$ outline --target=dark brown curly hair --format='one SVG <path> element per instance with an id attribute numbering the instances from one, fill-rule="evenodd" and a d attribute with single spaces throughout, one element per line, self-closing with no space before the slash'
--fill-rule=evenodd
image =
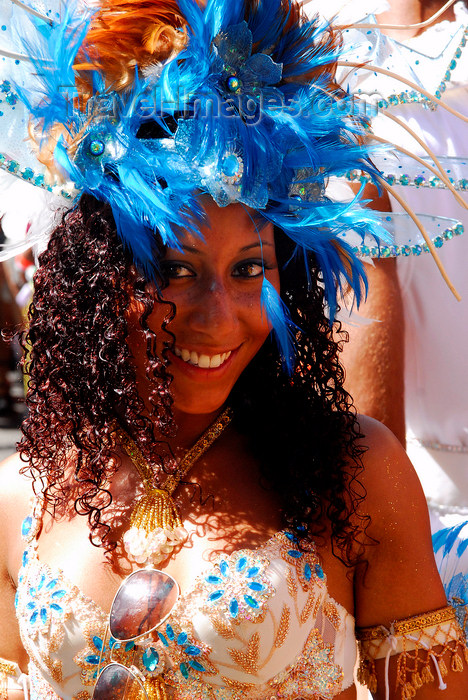
<path id="1" fill-rule="evenodd" d="M 23 345 L 30 348 L 26 365 L 29 376 L 27 399 L 29 410 L 19 448 L 27 472 L 33 476 L 36 491 L 41 491 L 49 508 L 55 513 L 70 504 L 70 463 L 74 464 L 73 497 L 77 512 L 89 518 L 91 542 L 111 550 L 114 545 L 109 526 L 103 523 L 102 513 L 112 499 L 104 484 L 119 466 L 113 447 L 112 431 L 116 418 L 130 428 L 146 457 L 167 473 L 174 467 L 165 437 L 175 432 L 170 388 L 171 378 L 167 360 L 156 355 L 156 334 L 146 323 L 155 303 L 164 303 L 136 270 L 118 235 L 109 206 L 88 195 L 82 197 L 76 208 L 64 216 L 62 223 L 55 230 L 35 276 L 35 290 Z M 269 339 L 238 380 L 230 397 L 236 428 L 247 436 L 262 473 L 283 499 L 284 524 L 303 538 L 324 532 L 328 522 L 337 554 L 348 564 L 356 562 L 356 541 L 367 525 L 355 512 L 365 493 L 358 479 L 361 468 L 359 434 L 352 402 L 343 387 L 343 371 L 338 361 L 338 346 L 325 313 L 323 290 L 319 283 L 320 277 L 311 258 L 311 284 L 306 280 L 304 261 L 292 256 L 292 244 L 279 229 L 275 234 L 283 298 L 300 330 L 297 341 L 297 364 L 292 378 L 283 373 L 276 345 Z M 146 340 L 147 374 L 151 387 L 152 421 L 144 415 L 127 336 L 126 311 L 133 297 L 144 305 L 139 321 Z M 171 303 L 162 330 L 168 347 L 174 340 L 165 327 L 176 311 Z"/>

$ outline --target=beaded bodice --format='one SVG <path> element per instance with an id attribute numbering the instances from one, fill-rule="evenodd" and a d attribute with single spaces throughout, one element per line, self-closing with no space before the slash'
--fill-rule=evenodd
<path id="1" fill-rule="evenodd" d="M 59 571 L 54 571 L 39 560 L 34 538 L 26 548 L 20 573 L 16 601 L 21 636 L 30 660 L 31 700 L 89 700 L 101 656 L 103 665 L 112 657 L 124 663 L 137 665 L 143 673 L 153 676 L 162 675 L 175 700 L 267 700 L 271 698 L 328 700 L 352 684 L 356 652 L 353 617 L 328 595 L 325 574 L 314 551 L 301 552 L 291 534 L 283 532 L 276 535 L 258 550 L 241 550 L 229 556 L 221 555 L 178 601 L 170 616 L 159 629 L 152 646 L 136 647 L 132 643 L 121 646 L 106 639 L 107 615 Z"/>

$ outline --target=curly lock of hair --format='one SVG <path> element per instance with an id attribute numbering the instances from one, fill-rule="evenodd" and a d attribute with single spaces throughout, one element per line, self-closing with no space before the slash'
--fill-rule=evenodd
<path id="1" fill-rule="evenodd" d="M 156 355 L 156 334 L 146 322 L 155 304 L 164 302 L 135 269 L 117 234 L 109 206 L 84 195 L 76 208 L 67 214 L 53 233 L 47 250 L 41 255 L 29 317 L 29 327 L 21 342 L 30 351 L 25 361 L 29 375 L 27 402 L 29 409 L 19 449 L 26 466 L 22 470 L 30 474 L 52 512 L 68 507 L 72 497 L 77 512 L 88 517 L 91 542 L 108 550 L 116 546 L 101 514 L 112 500 L 105 483 L 118 467 L 111 434 L 116 418 L 130 427 L 145 456 L 167 473 L 174 467 L 165 437 L 175 432 L 170 388 L 171 376 L 166 359 Z M 311 283 L 306 280 L 303 261 L 292 255 L 291 242 L 278 230 L 275 235 L 283 298 L 298 328 L 296 370 L 291 378 L 283 373 L 275 344 L 269 338 L 237 382 L 230 396 L 236 428 L 247 436 L 262 473 L 283 499 L 284 524 L 302 539 L 323 534 L 329 525 L 335 553 L 348 565 L 356 563 L 361 549 L 355 547 L 368 522 L 356 513 L 365 493 L 360 481 L 362 447 L 359 443 L 360 434 L 350 397 L 343 387 L 344 374 L 338 360 L 339 343 L 335 339 L 326 314 L 320 276 L 311 259 Z M 146 341 L 147 375 L 151 383 L 150 401 L 153 413 L 151 420 L 144 415 L 127 338 L 126 310 L 134 297 L 141 303 L 140 325 Z M 174 340 L 167 326 L 176 310 L 170 303 L 162 330 L 170 347 Z M 70 477 L 70 463 L 75 471 Z"/>

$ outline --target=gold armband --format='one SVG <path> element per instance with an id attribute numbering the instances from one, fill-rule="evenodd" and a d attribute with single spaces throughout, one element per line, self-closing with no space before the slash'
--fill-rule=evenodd
<path id="1" fill-rule="evenodd" d="M 369 688 L 373 694 L 377 689 L 377 681 L 375 661 L 379 659 L 385 659 L 385 671 L 386 697 L 389 697 L 389 682 L 388 678 L 389 660 L 390 656 L 399 655 L 397 666 L 396 688 L 401 690 L 401 700 L 411 700 L 424 684 L 433 682 L 437 679 L 439 689 L 445 689 L 444 677 L 449 673 L 444 657 L 447 652 L 450 668 L 454 671 L 463 671 L 463 657 L 468 664 L 468 655 L 464 633 L 457 621 L 455 611 L 450 605 L 443 608 L 391 623 L 389 630 L 383 626 L 356 629 L 356 635 L 358 640 L 360 656 L 360 665 L 358 671 L 358 680 Z"/>
<path id="2" fill-rule="evenodd" d="M 21 681 L 25 676 L 21 671 L 17 663 L 1 658 L 0 659 L 0 700 L 8 700 L 9 678 L 13 679 L 15 682 L 15 687 L 22 690 Z"/>

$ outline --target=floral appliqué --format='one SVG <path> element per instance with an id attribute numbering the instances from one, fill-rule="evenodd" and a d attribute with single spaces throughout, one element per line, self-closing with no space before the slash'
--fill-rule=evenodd
<path id="1" fill-rule="evenodd" d="M 253 36 L 245 21 L 227 29 L 216 36 L 213 43 L 217 49 L 219 60 L 215 64 L 215 70 L 219 71 L 221 92 L 226 95 L 239 94 L 254 97 L 265 93 L 266 88 L 268 93 L 272 92 L 272 88 L 268 88 L 279 83 L 282 77 L 282 64 L 275 63 L 270 56 L 264 53 L 252 53 L 253 43 Z M 279 92 L 273 89 L 275 93 Z"/>
<path id="2" fill-rule="evenodd" d="M 202 681 L 204 676 L 211 674 L 216 674 L 217 670 L 209 659 L 212 648 L 199 641 L 194 641 L 193 635 L 173 622 L 165 625 L 157 631 L 157 635 L 164 651 L 170 661 L 172 668 L 165 676 L 164 680 L 171 685 L 183 684 L 189 681 Z"/>
<path id="3" fill-rule="evenodd" d="M 269 561 L 266 557 L 247 550 L 241 550 L 230 557 L 222 556 L 217 562 L 209 573 L 203 577 L 203 583 L 208 592 L 204 609 L 211 615 L 214 608 L 223 616 L 235 623 L 240 623 L 244 621 L 261 622 L 265 616 L 267 600 L 274 594 L 274 589 L 266 575 L 265 571 L 269 565 Z"/>
<path id="4" fill-rule="evenodd" d="M 81 669 L 81 681 L 84 686 L 94 686 L 100 671 L 113 660 L 127 667 L 134 666 L 140 670 L 146 677 L 155 677 L 161 674 L 165 668 L 164 656 L 156 649 L 159 643 L 147 642 L 143 644 L 137 644 L 133 641 L 125 642 L 119 642 L 112 637 L 108 638 L 103 627 L 103 632 L 98 634 L 86 634 L 87 647 L 74 657 L 74 661 Z"/>
<path id="5" fill-rule="evenodd" d="M 301 551 L 298 546 L 298 540 L 292 533 L 284 532 L 277 535 L 281 545 L 281 555 L 284 560 L 296 569 L 297 578 L 302 588 L 306 592 L 310 590 L 313 585 L 319 585 L 322 589 L 326 584 L 326 577 L 314 548 L 305 551 Z"/>

